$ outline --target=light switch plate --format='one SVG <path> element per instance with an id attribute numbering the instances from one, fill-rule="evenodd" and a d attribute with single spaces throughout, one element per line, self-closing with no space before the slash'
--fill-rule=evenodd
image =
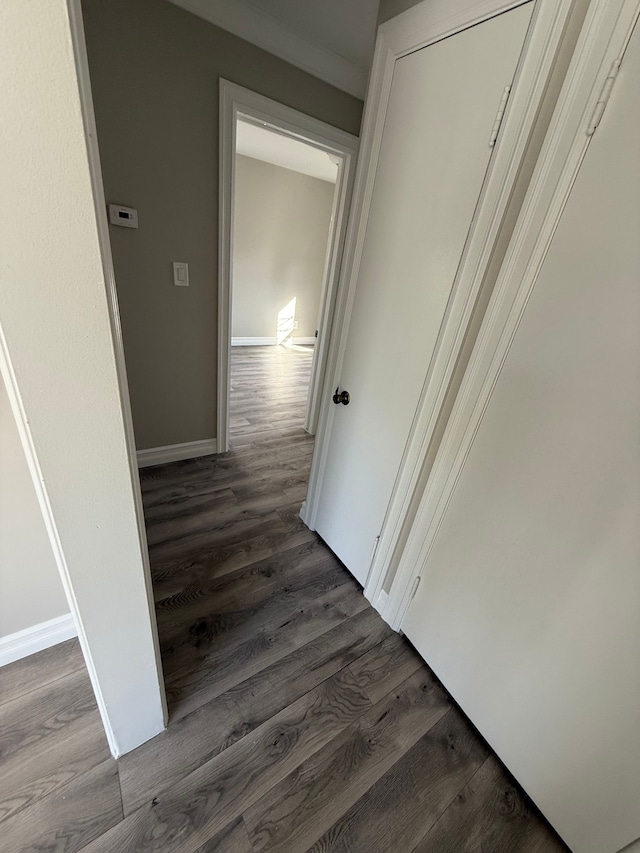
<path id="1" fill-rule="evenodd" d="M 189 287 L 189 274 L 188 263 L 184 262 L 173 262 L 173 282 L 175 286 L 185 287 Z"/>

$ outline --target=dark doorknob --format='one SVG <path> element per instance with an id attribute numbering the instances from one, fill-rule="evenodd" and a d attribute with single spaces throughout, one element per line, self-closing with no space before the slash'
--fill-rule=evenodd
<path id="1" fill-rule="evenodd" d="M 344 405 L 348 405 L 350 401 L 350 396 L 348 391 L 344 390 L 339 393 L 339 386 L 335 392 L 333 396 L 333 401 L 336 405 L 341 403 Z"/>

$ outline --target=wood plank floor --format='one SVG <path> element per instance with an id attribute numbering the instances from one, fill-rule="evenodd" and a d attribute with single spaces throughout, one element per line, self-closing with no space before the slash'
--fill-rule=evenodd
<path id="1" fill-rule="evenodd" d="M 548 853 L 566 850 L 429 670 L 402 638 L 392 633 L 369 606 L 356 583 L 322 542 L 301 523 L 297 514 L 305 494 L 313 441 L 302 429 L 311 351 L 270 347 L 235 349 L 232 360 L 232 449 L 229 454 L 144 469 L 141 477 L 171 723 L 165 732 L 117 762 L 110 758 L 78 646 L 72 641 L 0 670 L 0 852 L 51 851 L 58 853 L 257 853 L 261 851 L 336 853 Z"/>

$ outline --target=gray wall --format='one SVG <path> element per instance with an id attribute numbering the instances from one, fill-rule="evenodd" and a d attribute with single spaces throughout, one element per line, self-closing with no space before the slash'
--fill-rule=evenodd
<path id="1" fill-rule="evenodd" d="M 300 324 L 293 337 L 313 337 L 317 322 L 335 185 L 331 183 L 239 154 L 236 159 L 236 180 L 234 234 L 232 336 L 237 337 L 272 337 L 276 335 L 278 312 L 296 298 L 296 319 Z"/>
<path id="2" fill-rule="evenodd" d="M 363 103 L 281 60 L 163 0 L 83 0 L 85 26 L 103 172 L 107 200 L 138 208 L 140 229 L 111 228 L 112 247 L 118 287 L 137 446 L 147 448 L 214 437 L 216 416 L 218 133 L 218 81 L 221 76 L 357 135 Z M 189 262 L 191 285 L 188 289 L 172 287 L 172 260 Z"/>
<path id="3" fill-rule="evenodd" d="M 380 4 L 378 14 L 378 25 L 394 17 L 412 7 L 418 4 L 422 0 L 380 0 Z"/>
<path id="4" fill-rule="evenodd" d="M 0 375 L 0 638 L 68 613 L 69 609 L 55 562 L 4 384 Z"/>

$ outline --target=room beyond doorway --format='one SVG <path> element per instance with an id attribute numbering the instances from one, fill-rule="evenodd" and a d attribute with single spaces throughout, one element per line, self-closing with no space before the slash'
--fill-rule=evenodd
<path id="1" fill-rule="evenodd" d="M 340 158 L 300 140 L 237 118 L 235 130 L 235 168 L 233 186 L 233 236 L 231 252 L 231 376 L 242 363 L 259 365 L 264 369 L 245 372 L 244 383 L 247 393 L 260 392 L 273 381 L 271 366 L 298 363 L 301 359 L 288 359 L 282 353 L 272 358 L 263 351 L 271 348 L 301 350 L 307 369 L 292 379 L 291 387 L 301 407 L 301 425 L 314 433 L 314 425 L 310 423 L 308 402 L 313 363 L 327 280 L 327 260 L 330 254 L 332 226 Z M 230 411 L 229 438 L 234 438 L 238 402 L 232 388 L 229 401 Z M 258 349 L 253 358 L 243 358 L 239 351 L 247 348 Z M 247 411 L 243 406 L 237 429 L 252 427 L 242 422 Z"/>
<path id="2" fill-rule="evenodd" d="M 236 141 L 231 289 L 232 347 L 244 345 L 314 345 L 319 324 L 331 230 L 339 159 L 306 143 L 238 119 L 236 126 Z"/>
<path id="3" fill-rule="evenodd" d="M 223 453 L 229 449 L 231 345 L 315 345 L 309 379 L 309 391 L 304 425 L 308 432 L 314 435 L 324 393 L 324 379 L 330 357 L 330 342 L 358 143 L 357 138 L 325 123 L 222 79 L 220 85 L 220 259 L 217 421 L 217 450 Z"/>
<path id="4" fill-rule="evenodd" d="M 265 451 L 278 448 L 284 443 L 299 444 L 312 450 L 313 438 L 304 431 L 307 391 L 313 355 L 312 346 L 283 346 L 233 347 L 231 356 L 230 429 L 230 449 L 237 451 L 252 448 Z M 297 461 L 292 472 L 283 461 L 282 470 L 274 470 L 268 479 L 277 491 L 281 476 L 282 482 L 293 498 L 305 499 L 310 458 L 303 463 Z"/>

